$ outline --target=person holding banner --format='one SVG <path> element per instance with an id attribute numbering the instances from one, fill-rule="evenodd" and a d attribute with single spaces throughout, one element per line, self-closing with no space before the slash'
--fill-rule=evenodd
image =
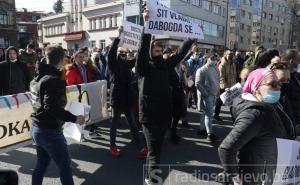
<path id="1" fill-rule="evenodd" d="M 123 31 L 123 27 L 118 28 L 119 35 L 114 41 L 109 52 L 108 57 L 108 67 L 110 71 L 111 77 L 111 95 L 112 117 L 112 124 L 110 130 L 110 154 L 113 156 L 120 156 L 120 151 L 116 145 L 116 139 L 117 125 L 119 125 L 121 120 L 121 114 L 124 113 L 130 128 L 133 139 L 139 151 L 138 156 L 140 158 L 144 158 L 148 155 L 148 150 L 142 146 L 142 139 L 139 137 L 138 130 L 133 111 L 134 95 L 135 93 L 131 83 L 133 80 L 133 73 L 131 69 L 134 65 L 129 62 L 134 63 L 136 60 L 127 61 L 127 50 L 124 48 L 117 48 L 120 41 L 120 36 Z"/>
<path id="2" fill-rule="evenodd" d="M 189 39 L 186 40 L 172 57 L 166 60 L 163 59 L 163 46 L 157 41 L 151 42 L 151 34 L 143 33 L 140 47 L 137 56 L 136 71 L 139 77 L 139 98 L 140 120 L 143 126 L 149 152 L 146 163 L 146 178 L 145 180 L 147 184 L 161 184 L 162 182 L 159 176 L 161 173 L 158 166 L 160 162 L 161 148 L 166 131 L 171 122 L 172 116 L 172 107 L 170 87 L 169 76 L 169 71 L 174 70 L 175 66 L 185 57 L 195 40 Z M 146 23 L 149 19 L 149 10 L 145 9 L 143 15 L 144 20 Z"/>
<path id="3" fill-rule="evenodd" d="M 217 177 L 224 179 L 226 177 L 225 181 L 233 181 L 235 185 L 249 185 L 258 184 L 271 185 L 273 181 L 277 162 L 277 147 L 276 138 L 287 138 L 288 136 L 284 125 L 281 121 L 279 116 L 275 109 L 275 105 L 279 101 L 281 84 L 273 71 L 267 68 L 263 68 L 251 72 L 243 88 L 243 94 L 237 98 L 235 100 L 233 104 L 233 115 L 235 119 L 234 127 L 218 148 L 221 163 L 225 171 Z M 237 161 L 237 156 L 239 159 L 239 164 Z"/>
<path id="4" fill-rule="evenodd" d="M 64 109 L 67 103 L 66 90 L 66 82 L 60 79 L 61 77 L 61 71 L 64 66 L 64 50 L 59 46 L 48 46 L 46 49 L 47 64 L 40 63 L 38 74 L 30 84 L 30 96 L 34 112 L 31 116 L 33 122 L 30 131 L 33 140 L 36 145 L 37 155 L 37 161 L 36 166 L 32 175 L 32 185 L 42 185 L 43 178 L 47 168 L 49 165 L 52 158 L 59 169 L 60 179 L 63 185 L 74 185 L 72 174 L 71 161 L 67 147 L 67 143 L 62 131 L 63 122 L 71 122 L 81 124 L 85 124 L 85 119 L 83 115 L 76 116 L 72 114 Z"/>

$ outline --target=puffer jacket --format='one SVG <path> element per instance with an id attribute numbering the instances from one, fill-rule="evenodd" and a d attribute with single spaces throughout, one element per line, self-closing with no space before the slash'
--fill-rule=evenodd
<path id="1" fill-rule="evenodd" d="M 249 174 L 262 177 L 261 176 L 266 173 L 270 181 L 265 184 L 267 185 L 271 185 L 273 180 L 275 169 L 276 171 L 277 155 L 277 147 L 276 138 L 287 138 L 287 133 L 275 109 L 275 106 L 270 104 L 255 101 L 255 97 L 250 94 L 243 94 L 234 100 L 233 107 L 233 116 L 235 119 L 235 126 L 218 148 L 220 160 L 226 174 L 234 175 L 238 174 L 242 175 Z M 243 182 L 244 185 L 253 185 L 262 184 L 260 177 L 257 183 L 252 177 L 247 182 Z M 239 159 L 237 163 L 237 154 Z"/>
<path id="2" fill-rule="evenodd" d="M 220 88 L 222 89 L 229 88 L 236 84 L 236 67 L 234 63 L 234 62 L 229 61 L 224 57 L 223 57 L 219 66 L 220 76 Z"/>

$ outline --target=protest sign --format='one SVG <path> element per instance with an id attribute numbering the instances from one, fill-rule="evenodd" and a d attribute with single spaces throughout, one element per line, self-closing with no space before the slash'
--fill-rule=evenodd
<path id="1" fill-rule="evenodd" d="M 145 23 L 145 33 L 173 36 L 180 37 L 187 37 L 199 39 L 204 39 L 203 31 L 200 25 L 200 21 L 196 21 L 196 20 L 190 17 L 182 15 L 172 10 L 166 6 L 161 3 L 161 1 L 155 0 L 147 0 L 147 7 L 149 11 L 149 19 L 150 20 Z"/>
<path id="2" fill-rule="evenodd" d="M 122 47 L 134 50 L 138 50 L 141 39 L 141 35 L 143 30 L 143 27 L 139 25 L 127 21 L 123 21 L 122 25 L 123 27 L 123 33 L 122 33 L 120 42 L 119 46 Z"/>
<path id="3" fill-rule="evenodd" d="M 26 146 L 32 143 L 31 138 L 29 132 L 29 128 L 31 124 L 30 114 L 34 112 L 32 106 L 30 102 L 30 97 L 29 93 L 22 93 L 17 95 L 5 96 L 0 97 L 0 153 L 7 152 L 13 150 L 17 148 Z M 98 81 L 92 83 L 77 85 L 79 86 L 71 86 L 67 87 L 67 96 L 68 102 L 66 108 L 67 110 L 70 106 L 73 101 L 81 102 L 91 106 L 90 112 L 87 120 L 87 124 L 92 124 L 104 120 L 108 118 L 107 101 L 107 81 Z"/>
<path id="4" fill-rule="evenodd" d="M 289 140 L 281 139 L 277 139 L 277 148 L 278 152 L 277 161 L 276 173 L 274 178 L 273 185 L 281 185 L 300 184 L 300 142 L 298 141 Z"/>
<path id="5" fill-rule="evenodd" d="M 220 98 L 224 104 L 225 106 L 229 106 L 232 105 L 234 99 L 239 96 L 242 92 L 242 85 L 239 83 L 236 84 L 232 87 L 229 89 L 230 90 L 221 94 Z"/>

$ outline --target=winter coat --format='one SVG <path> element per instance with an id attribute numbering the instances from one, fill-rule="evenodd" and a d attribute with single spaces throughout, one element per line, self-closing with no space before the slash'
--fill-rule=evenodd
<path id="1" fill-rule="evenodd" d="M 143 34 L 142 37 L 141 46 L 138 52 L 137 62 L 135 68 L 137 73 L 139 77 L 139 98 L 140 120 L 141 123 L 147 126 L 147 124 L 152 123 L 160 123 L 169 124 L 172 116 L 172 109 L 171 94 L 169 76 L 169 71 L 174 70 L 175 66 L 183 59 L 188 52 L 194 41 L 190 39 L 185 40 L 175 54 L 165 61 L 164 59 L 154 60 L 150 58 L 150 54 L 151 50 L 150 46 L 151 38 L 151 34 Z"/>
<path id="2" fill-rule="evenodd" d="M 83 84 L 84 82 L 83 78 L 79 69 L 78 68 L 77 64 L 75 63 L 67 70 L 66 75 L 66 81 L 68 86 L 73 85 Z M 91 74 L 90 70 L 86 67 L 87 83 L 92 82 Z"/>
<path id="3" fill-rule="evenodd" d="M 23 93 L 29 90 L 30 77 L 28 69 L 26 65 L 18 60 L 19 61 L 13 62 L 12 62 L 8 60 L 0 63 L 0 94 L 1 96 L 14 94 Z"/>
<path id="4" fill-rule="evenodd" d="M 236 84 L 236 67 L 234 63 L 230 61 L 229 61 L 224 57 L 223 57 L 219 66 L 220 76 L 220 88 L 223 89 L 229 88 Z"/>
<path id="5" fill-rule="evenodd" d="M 220 145 L 218 150 L 221 163 L 226 174 L 242 174 L 260 175 L 267 174 L 271 181 L 266 183 L 266 185 L 271 185 L 276 168 L 277 158 L 277 147 L 276 138 L 287 138 L 287 133 L 284 126 L 281 121 L 279 116 L 276 111 L 274 105 L 255 101 L 256 98 L 250 94 L 244 94 L 234 100 L 233 107 L 233 117 L 235 118 L 234 127 Z M 262 184 L 261 181 L 255 182 L 251 177 L 250 182 L 243 182 L 243 184 L 250 185 Z M 237 161 L 237 154 L 239 159 L 239 164 Z"/>
<path id="6" fill-rule="evenodd" d="M 36 64 L 38 60 L 37 54 L 34 52 L 30 54 L 26 52 L 22 52 L 24 53 L 21 53 L 19 57 L 20 61 L 26 64 L 28 68 L 30 77 L 30 82 L 35 76 L 36 68 Z"/>
<path id="7" fill-rule="evenodd" d="M 110 71 L 110 82 L 111 82 L 110 86 L 111 106 L 114 108 L 123 110 L 132 108 L 133 103 L 133 95 L 134 91 L 131 83 L 133 80 L 134 75 L 131 69 L 132 65 L 128 61 L 124 61 L 117 57 L 117 51 L 120 40 L 119 38 L 116 38 L 113 43 L 109 52 L 108 57 L 108 67 Z M 134 63 L 134 60 L 130 62 Z"/>
<path id="8" fill-rule="evenodd" d="M 48 64 L 43 64 L 41 63 L 38 70 L 37 75 L 30 83 L 30 94 L 32 105 L 35 112 L 30 115 L 33 121 L 33 125 L 41 128 L 58 129 L 62 129 L 62 125 L 66 122 L 76 122 L 76 117 L 72 114 L 64 109 L 67 103 L 66 90 L 66 82 L 60 79 L 61 72 L 53 66 Z"/>

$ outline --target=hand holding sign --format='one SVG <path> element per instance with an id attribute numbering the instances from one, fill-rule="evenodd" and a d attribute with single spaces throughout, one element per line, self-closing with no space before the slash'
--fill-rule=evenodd
<path id="1" fill-rule="evenodd" d="M 150 12 L 149 14 L 150 11 L 146 8 L 143 13 L 144 22 L 147 22 L 149 20 L 150 14 L 149 16 Z"/>

